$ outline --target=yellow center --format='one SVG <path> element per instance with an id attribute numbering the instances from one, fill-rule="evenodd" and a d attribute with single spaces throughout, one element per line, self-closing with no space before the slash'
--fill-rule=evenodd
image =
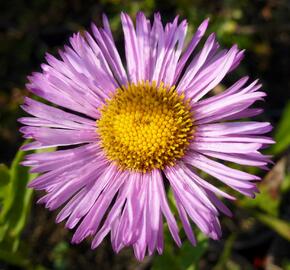
<path id="1" fill-rule="evenodd" d="M 97 123 L 97 131 L 100 137 L 102 146 L 107 156 L 110 160 L 114 161 L 123 169 L 127 169 L 142 172 L 147 172 L 155 168 L 161 169 L 168 165 L 172 165 L 185 154 L 186 149 L 193 135 L 193 122 L 189 104 L 183 95 L 178 94 L 174 87 L 169 88 L 161 84 L 158 86 L 154 83 L 145 82 L 147 83 L 132 84 L 116 90 L 113 97 L 101 109 L 101 116 Z"/>

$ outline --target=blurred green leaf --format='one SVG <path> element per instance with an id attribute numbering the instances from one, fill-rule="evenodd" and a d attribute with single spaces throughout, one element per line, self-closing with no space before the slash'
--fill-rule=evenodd
<path id="1" fill-rule="evenodd" d="M 183 246 L 180 251 L 181 253 L 181 257 L 180 255 L 179 260 L 180 264 L 185 266 L 187 270 L 198 270 L 199 268 L 199 264 L 200 260 L 208 248 L 208 239 L 202 232 L 198 232 L 197 235 L 197 245 L 194 247 L 187 241 Z"/>
<path id="2" fill-rule="evenodd" d="M 287 178 L 285 174 L 287 162 L 287 160 L 285 157 L 281 157 L 266 175 L 260 183 L 258 183 L 258 187 L 260 191 L 256 196 L 257 197 L 253 200 L 250 198 L 245 197 L 241 198 L 237 204 L 244 208 L 258 208 L 264 212 L 277 217 L 279 213 L 279 209 L 281 202 L 283 189 L 287 189 Z"/>
<path id="3" fill-rule="evenodd" d="M 253 216 L 255 216 L 258 220 L 266 225 L 275 231 L 281 236 L 290 241 L 290 223 L 288 222 L 272 216 L 270 215 L 265 214 L 257 212 L 252 212 Z"/>
<path id="4" fill-rule="evenodd" d="M 285 193 L 289 191 L 290 189 L 290 174 L 287 174 L 285 177 L 283 183 L 282 181 L 281 189 L 282 193 Z"/>
<path id="5" fill-rule="evenodd" d="M 28 173 L 28 168 L 21 166 L 20 163 L 23 159 L 26 153 L 22 151 L 18 151 L 12 163 L 10 170 L 10 181 L 6 189 L 6 194 L 3 198 L 2 205 L 2 209 L 0 215 L 0 248 L 5 248 L 5 251 L 11 251 L 15 252 L 18 247 L 20 239 L 19 238 L 22 231 L 26 223 L 27 217 L 31 206 L 32 190 L 27 188 L 27 184 L 35 175 Z"/>
<path id="6" fill-rule="evenodd" d="M 2 188 L 2 187 L 7 185 L 9 182 L 10 176 L 9 174 L 9 170 L 5 164 L 0 164 L 0 188 Z"/>
<path id="7" fill-rule="evenodd" d="M 11 253 L 11 252 L 0 249 L 0 260 L 3 261 L 7 262 L 10 264 L 15 265 L 19 267 L 26 268 L 28 268 L 29 264 L 29 260 L 25 258 L 20 254 L 16 252 L 15 253 Z"/>
<path id="8" fill-rule="evenodd" d="M 51 253 L 51 256 L 53 260 L 54 268 L 54 269 L 59 270 L 63 270 L 68 268 L 68 257 L 67 255 L 69 251 L 69 245 L 67 242 L 61 241 L 55 246 Z"/>
<path id="9" fill-rule="evenodd" d="M 290 270 L 290 261 L 288 260 L 287 260 L 283 262 L 283 268 L 282 269 L 286 270 Z"/>
<path id="10" fill-rule="evenodd" d="M 178 264 L 175 257 L 174 252 L 174 245 L 167 227 L 164 230 L 164 251 L 162 255 L 160 256 L 156 256 L 153 261 L 152 270 L 171 269 L 179 269 Z"/>
<path id="11" fill-rule="evenodd" d="M 273 216 L 277 216 L 280 203 L 280 199 L 273 199 L 266 189 L 262 186 L 260 189 L 260 193 L 256 195 L 256 197 L 254 200 L 250 198 L 244 197 L 240 199 L 238 203 L 241 207 L 246 208 L 254 208 L 256 207 Z"/>
<path id="12" fill-rule="evenodd" d="M 276 141 L 276 144 L 271 148 L 271 152 L 276 155 L 279 154 L 288 148 L 290 144 L 290 102 L 288 102 L 284 110 L 280 121 L 278 124 L 274 137 Z"/>
<path id="13" fill-rule="evenodd" d="M 231 234 L 227 239 L 224 246 L 223 250 L 218 261 L 216 265 L 213 269 L 214 270 L 230 269 L 227 267 L 227 263 L 231 260 L 230 259 L 232 253 L 232 249 L 234 242 L 236 238 L 236 234 Z"/>
<path id="14" fill-rule="evenodd" d="M 175 249 L 172 243 L 171 237 L 170 237 L 169 233 L 166 233 L 165 238 L 165 248 L 164 253 L 160 256 L 156 256 L 154 259 L 152 269 L 155 270 L 167 269 L 178 270 L 197 270 L 199 265 L 200 259 L 206 251 L 208 247 L 208 239 L 201 232 L 197 232 L 197 245 L 193 246 L 187 241 L 185 241 L 180 249 Z"/>
<path id="15" fill-rule="evenodd" d="M 9 170 L 5 164 L 0 164 L 0 202 L 5 196 L 6 192 L 8 183 L 9 183 L 10 179 L 10 175 Z M 1 235 L 0 238 L 1 240 Z M 0 205 L 1 207 L 1 203 Z"/>
<path id="16" fill-rule="evenodd" d="M 19 266 L 25 269 L 42 270 L 46 269 L 41 265 L 32 265 L 28 258 L 29 248 L 26 242 L 22 241 L 20 237 L 23 230 L 27 222 L 31 206 L 33 191 L 27 187 L 28 182 L 35 178 L 38 174 L 30 174 L 28 168 L 21 165 L 27 152 L 19 150 L 16 155 L 12 163 L 9 173 L 10 178 L 8 184 L 4 187 L 6 192 L 3 192 L 2 201 L 2 206 L 0 212 L 0 260 L 1 260 L 13 265 Z M 36 152 L 52 151 L 56 148 L 54 148 L 39 150 Z"/>

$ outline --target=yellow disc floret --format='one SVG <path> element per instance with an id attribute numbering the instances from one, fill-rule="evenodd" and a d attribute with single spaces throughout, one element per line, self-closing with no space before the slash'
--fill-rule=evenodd
<path id="1" fill-rule="evenodd" d="M 120 168 L 125 169 L 142 172 L 147 172 L 156 168 L 161 169 L 168 165 L 172 165 L 185 154 L 186 149 L 193 135 L 193 122 L 189 104 L 182 94 L 178 94 L 174 87 L 165 87 L 162 83 L 158 86 L 154 83 L 144 82 L 146 83 L 130 84 L 125 87 L 117 89 L 112 97 L 101 109 L 101 116 L 97 123 L 97 131 L 101 140 L 101 146 L 109 159 L 116 162 Z"/>

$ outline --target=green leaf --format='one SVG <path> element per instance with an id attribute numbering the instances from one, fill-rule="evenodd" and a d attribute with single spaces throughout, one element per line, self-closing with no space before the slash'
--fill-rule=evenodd
<path id="1" fill-rule="evenodd" d="M 61 241 L 55 246 L 51 252 L 51 259 L 52 257 L 54 267 L 53 268 L 57 270 L 63 270 L 68 268 L 68 259 L 69 245 L 67 242 Z"/>
<path id="2" fill-rule="evenodd" d="M 200 260 L 206 251 L 208 247 L 208 239 L 203 233 L 199 232 L 197 234 L 197 245 L 194 247 L 187 241 L 184 243 L 179 252 L 181 254 L 178 256 L 179 264 L 182 266 L 181 269 L 192 270 L 198 270 L 199 268 L 199 264 Z"/>
<path id="3" fill-rule="evenodd" d="M 287 174 L 285 177 L 283 183 L 282 181 L 281 189 L 282 193 L 285 193 L 289 191 L 290 189 L 290 174 Z"/>
<path id="4" fill-rule="evenodd" d="M 20 254 L 16 252 L 15 253 L 11 253 L 11 252 L 0 249 L 0 260 L 19 267 L 27 269 L 29 266 L 29 260 L 25 258 Z"/>
<path id="5" fill-rule="evenodd" d="M 213 270 L 217 270 L 228 269 L 227 267 L 227 263 L 230 261 L 232 250 L 233 245 L 236 238 L 236 234 L 231 234 L 227 239 L 224 246 L 223 250 L 219 259 L 216 265 L 213 269 Z"/>
<path id="6" fill-rule="evenodd" d="M 0 214 L 0 243 L 2 247 L 5 247 L 5 250 L 16 251 L 18 247 L 20 239 L 19 238 L 21 233 L 24 228 L 31 205 L 32 194 L 32 190 L 27 188 L 27 184 L 35 175 L 29 173 L 27 168 L 19 164 L 23 159 L 26 153 L 22 151 L 18 151 L 12 163 L 10 171 L 10 181 L 6 188 L 5 196 L 3 197 L 1 213 Z"/>
<path id="7" fill-rule="evenodd" d="M 45 268 L 40 265 L 32 266 L 28 258 L 29 251 L 29 247 L 20 237 L 23 230 L 27 222 L 31 206 L 32 197 L 33 193 L 31 189 L 27 188 L 27 183 L 37 176 L 28 172 L 30 170 L 20 164 L 28 152 L 18 151 L 12 163 L 9 173 L 10 179 L 6 186 L 0 190 L 4 190 L 1 203 L 0 214 L 0 260 L 20 267 L 24 269 L 35 269 L 44 270 Z M 49 148 L 51 149 L 40 150 L 36 152 L 52 151 L 56 148 Z"/>
<path id="8" fill-rule="evenodd" d="M 287 161 L 285 157 L 283 157 L 277 161 L 275 165 L 266 175 L 263 179 L 258 185 L 260 192 L 256 196 L 254 200 L 250 198 L 244 197 L 235 203 L 245 208 L 258 208 L 264 212 L 272 216 L 278 216 L 279 212 L 280 203 L 281 203 L 283 189 L 286 190 L 289 183 L 287 185 L 287 177 L 285 177 L 285 173 L 286 169 Z"/>
<path id="9" fill-rule="evenodd" d="M 169 232 L 168 228 L 166 227 L 164 231 L 164 250 L 163 254 L 159 256 L 155 256 L 153 261 L 152 270 L 170 269 L 175 270 L 175 269 L 179 269 L 178 264 L 176 260 L 176 256 L 174 254 L 174 245 Z"/>
<path id="10" fill-rule="evenodd" d="M 9 172 L 9 170 L 5 164 L 0 164 L 0 188 L 3 188 L 3 186 L 6 186 L 9 182 L 10 177 Z"/>
<path id="11" fill-rule="evenodd" d="M 280 121 L 277 127 L 274 137 L 276 141 L 276 143 L 271 149 L 273 154 L 279 154 L 284 151 L 289 147 L 290 143 L 290 120 L 289 122 L 290 116 L 290 102 L 288 102 L 285 108 Z"/>
<path id="12" fill-rule="evenodd" d="M 290 270 L 290 262 L 288 258 L 286 261 L 284 261 L 282 265 L 284 266 L 282 266 L 283 268 L 282 269 L 286 270 Z"/>
<path id="13" fill-rule="evenodd" d="M 248 209 L 254 208 L 258 208 L 271 215 L 274 216 L 278 215 L 278 210 L 280 203 L 280 198 L 274 200 L 265 188 L 261 187 L 260 189 L 260 193 L 257 194 L 255 199 L 245 197 L 241 198 L 237 204 L 244 208 L 250 208 Z"/>
<path id="14" fill-rule="evenodd" d="M 165 246 L 164 253 L 160 256 L 156 256 L 154 259 L 152 269 L 155 270 L 171 269 L 174 270 L 197 270 L 201 258 L 206 251 L 208 247 L 208 239 L 200 232 L 197 233 L 197 245 L 193 246 L 186 240 L 183 244 L 181 248 L 174 248 L 174 244 L 172 242 L 171 237 L 168 231 L 165 234 Z"/>
<path id="15" fill-rule="evenodd" d="M 280 219 L 269 215 L 257 212 L 252 212 L 253 216 L 254 216 L 260 221 L 275 231 L 281 236 L 290 241 L 290 223 L 286 221 Z"/>

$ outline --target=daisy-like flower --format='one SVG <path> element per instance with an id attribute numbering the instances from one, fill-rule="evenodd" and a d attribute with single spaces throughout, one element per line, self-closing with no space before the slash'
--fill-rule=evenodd
<path id="1" fill-rule="evenodd" d="M 33 117 L 24 117 L 19 120 L 26 126 L 21 128 L 24 137 L 35 140 L 22 148 L 26 150 L 57 147 L 57 151 L 29 154 L 23 164 L 32 167 L 31 172 L 42 173 L 28 185 L 37 190 L 44 190 L 47 194 L 38 201 L 51 210 L 61 208 L 56 219 L 58 223 L 66 219 L 66 227 L 71 229 L 77 227 L 71 242 L 78 243 L 88 236 L 92 237 L 92 248 L 96 248 L 109 233 L 113 249 L 117 252 L 126 246 L 132 246 L 137 259 L 142 260 L 148 250 L 149 256 L 156 250 L 161 254 L 163 250 L 163 221 L 167 222 L 170 233 L 177 245 L 181 245 L 177 222 L 168 203 L 166 188 L 171 188 L 181 223 L 190 242 L 195 245 L 196 241 L 192 228 L 193 224 L 197 225 L 203 233 L 216 240 L 222 235 L 218 218 L 220 212 L 230 216 L 231 212 L 218 197 L 234 200 L 233 197 L 200 177 L 197 170 L 201 170 L 246 196 L 254 197 L 257 190 L 255 183 L 260 177 L 223 165 L 223 161 L 264 168 L 270 160 L 259 152 L 260 148 L 273 142 L 270 138 L 261 135 L 271 130 L 271 125 L 265 122 L 235 121 L 241 118 L 247 118 L 261 113 L 261 109 L 248 108 L 257 100 L 262 100 L 265 95 L 257 81 L 248 84 L 248 77 L 242 78 L 226 90 L 214 96 L 209 96 L 210 91 L 219 84 L 225 76 L 239 65 L 244 53 L 235 45 L 228 50 L 220 49 L 214 34 L 209 35 L 200 51 L 195 50 L 207 28 L 208 19 L 201 24 L 187 46 L 184 45 L 188 23 L 184 20 L 179 23 L 177 18 L 163 27 L 160 15 L 155 13 L 152 23 L 141 13 L 137 14 L 135 27 L 128 14 L 121 13 L 121 20 L 124 34 L 126 65 L 124 65 L 116 48 L 107 18 L 103 17 L 103 29 L 92 25 L 92 33 L 74 34 L 70 39 L 70 45 L 59 51 L 60 59 L 47 53 L 46 58 L 47 64 L 41 64 L 42 72 L 33 73 L 27 86 L 31 92 L 53 104 L 48 105 L 27 97 L 22 108 Z"/>

